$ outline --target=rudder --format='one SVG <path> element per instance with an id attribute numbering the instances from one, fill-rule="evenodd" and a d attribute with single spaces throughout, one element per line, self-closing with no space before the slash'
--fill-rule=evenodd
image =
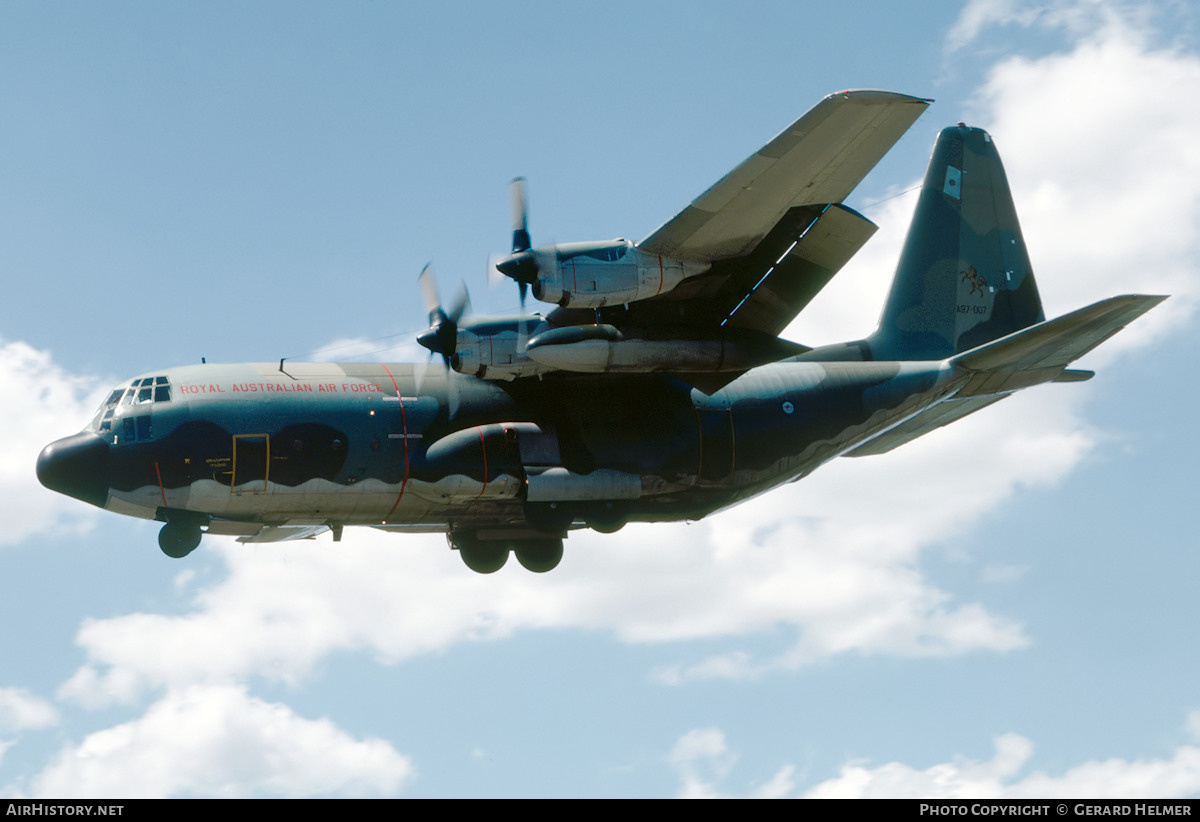
<path id="1" fill-rule="evenodd" d="M 1044 320 L 1043 310 L 1002 163 L 991 137 L 984 130 L 960 125 L 944 129 L 938 137 L 878 330 L 866 340 L 874 360 L 937 360 L 950 357 Z"/>

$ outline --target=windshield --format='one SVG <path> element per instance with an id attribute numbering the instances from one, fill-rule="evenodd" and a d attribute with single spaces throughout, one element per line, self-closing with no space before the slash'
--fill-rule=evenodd
<path id="1" fill-rule="evenodd" d="M 154 376 L 134 380 L 131 384 L 120 386 L 112 390 L 97 411 L 87 428 L 94 431 L 107 431 L 111 429 L 113 418 L 119 406 L 138 405 L 171 401 L 171 388 L 167 376 Z"/>

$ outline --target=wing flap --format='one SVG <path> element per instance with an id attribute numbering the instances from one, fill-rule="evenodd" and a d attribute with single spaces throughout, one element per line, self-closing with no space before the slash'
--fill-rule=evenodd
<path id="1" fill-rule="evenodd" d="M 851 209 L 836 204 L 825 208 L 817 218 L 746 292 L 729 316 L 728 326 L 779 334 L 871 237 L 878 228 L 875 224 Z M 767 262 L 776 257 L 777 252 L 768 256 Z"/>
<path id="2" fill-rule="evenodd" d="M 856 90 L 830 95 L 728 174 L 677 215 L 637 245 L 646 252 L 678 259 L 705 261 L 727 259 L 750 253 L 790 208 L 795 206 L 842 202 L 932 101 L 888 91 Z"/>
<path id="3" fill-rule="evenodd" d="M 605 321 L 622 327 L 659 328 L 688 328 L 693 333 L 719 333 L 723 325 L 777 336 L 878 229 L 875 224 L 842 204 L 792 208 L 749 256 L 715 263 L 709 271 L 687 280 L 667 294 L 629 304 L 628 308 L 602 310 Z M 593 314 L 584 310 L 559 308 L 549 318 L 550 323 L 567 325 L 592 321 Z"/>

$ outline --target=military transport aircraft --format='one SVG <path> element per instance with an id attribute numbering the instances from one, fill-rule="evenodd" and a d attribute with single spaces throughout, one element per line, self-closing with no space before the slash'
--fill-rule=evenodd
<path id="1" fill-rule="evenodd" d="M 84 431 L 46 446 L 36 468 L 44 486 L 114 512 L 163 522 L 159 545 L 171 557 L 186 556 L 207 532 L 260 542 L 311 537 L 328 529 L 336 542 L 347 524 L 400 532 L 443 532 L 469 568 L 486 574 L 502 567 L 511 552 L 530 571 L 549 571 L 559 563 L 568 531 L 585 527 L 609 533 L 629 522 L 695 520 L 809 473 L 834 457 L 881 454 L 1030 386 L 1092 377 L 1067 366 L 1165 298 L 1154 296 L 1117 296 L 1046 322 L 997 148 L 986 131 L 959 124 L 939 134 L 878 330 L 863 340 L 809 349 L 778 336 L 877 228 L 842 202 L 932 101 L 891 92 L 860 90 L 831 94 L 640 243 L 619 240 L 533 247 L 528 230 L 523 181 L 514 181 L 514 248 L 496 267 L 539 300 L 559 306 L 549 313 L 464 320 L 465 299 L 444 309 L 430 274 L 421 277 L 431 325 L 418 342 L 443 357 L 445 368 L 383 363 L 205 364 L 154 370 L 114 388 Z"/>

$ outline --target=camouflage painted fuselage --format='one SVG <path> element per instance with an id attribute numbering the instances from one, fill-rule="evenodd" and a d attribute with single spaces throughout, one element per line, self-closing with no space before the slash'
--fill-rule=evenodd
<path id="1" fill-rule="evenodd" d="M 794 363 L 758 367 L 710 397 L 667 375 L 550 378 L 499 384 L 430 369 L 418 392 L 414 365 L 286 363 L 284 373 L 274 364 L 199 365 L 156 372 L 170 384 L 169 401 L 117 401 L 105 423 L 103 408 L 88 429 L 108 444 L 105 508 L 126 514 L 162 520 L 184 510 L 231 523 L 211 530 L 252 534 L 256 525 L 367 524 L 405 530 L 452 531 L 465 528 L 515 534 L 559 532 L 588 525 L 606 529 L 630 520 L 655 521 L 694 519 L 800 476 L 948 395 L 959 382 L 939 363 Z"/>

